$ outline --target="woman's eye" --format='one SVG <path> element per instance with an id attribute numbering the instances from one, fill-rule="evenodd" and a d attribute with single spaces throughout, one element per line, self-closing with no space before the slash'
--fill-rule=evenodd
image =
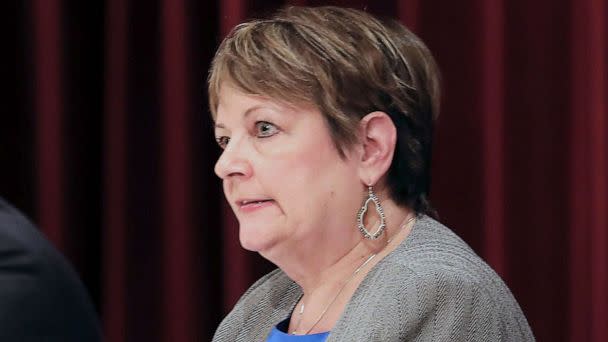
<path id="1" fill-rule="evenodd" d="M 217 137 L 216 140 L 220 148 L 225 149 L 230 140 L 230 138 L 226 136 L 219 136 L 221 137 Z"/>
<path id="2" fill-rule="evenodd" d="M 255 125 L 256 129 L 256 133 L 257 137 L 263 138 L 270 137 L 278 133 L 279 131 L 277 127 L 273 124 L 268 122 L 262 121 L 258 121 Z"/>

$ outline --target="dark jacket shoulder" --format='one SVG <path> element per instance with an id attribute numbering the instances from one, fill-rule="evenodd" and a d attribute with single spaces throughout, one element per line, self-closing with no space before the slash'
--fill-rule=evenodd
<path id="1" fill-rule="evenodd" d="M 0 341 L 101 341 L 101 332 L 96 313 L 88 295 L 78 276 L 66 259 L 53 247 L 39 230 L 23 215 L 16 209 L 0 198 Z"/>

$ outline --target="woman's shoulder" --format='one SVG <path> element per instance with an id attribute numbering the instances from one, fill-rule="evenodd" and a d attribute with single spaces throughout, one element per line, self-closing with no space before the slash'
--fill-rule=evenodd
<path id="1" fill-rule="evenodd" d="M 275 304 L 290 293 L 298 294 L 300 290 L 299 286 L 284 273 L 281 269 L 277 268 L 260 278 L 252 285 L 248 289 L 239 300 L 236 305 L 243 305 L 247 306 L 251 303 L 258 303 L 262 300 L 265 300 Z"/>
<path id="2" fill-rule="evenodd" d="M 508 289 L 498 274 L 465 242 L 450 229 L 439 222 L 427 216 L 422 216 L 416 223 L 407 239 L 379 264 L 377 275 L 388 282 L 394 282 L 419 286 L 423 283 L 423 289 L 447 283 L 462 288 L 469 287 L 491 292 L 491 297 L 500 298 Z"/>
<path id="3" fill-rule="evenodd" d="M 489 319 L 492 325 L 490 335 L 517 336 L 526 341 L 533 340 L 530 329 L 518 303 L 507 286 L 498 274 L 459 237 L 453 231 L 434 219 L 424 216 L 416 224 L 407 239 L 381 263 L 371 283 L 385 285 L 380 287 L 383 298 L 395 298 L 394 307 L 407 308 L 408 316 L 417 311 L 418 315 L 398 318 L 409 322 L 423 321 L 426 316 L 443 317 L 452 317 L 463 322 L 462 327 L 484 331 Z M 447 326 L 433 325 L 428 331 L 442 331 L 451 336 L 459 334 L 457 326 Z"/>
<path id="4" fill-rule="evenodd" d="M 301 294 L 301 288 L 279 269 L 275 269 L 257 280 L 241 297 L 231 311 L 224 319 L 216 331 L 213 341 L 236 341 L 263 340 L 267 332 L 271 329 L 273 325 L 286 318 L 290 313 Z"/>
<path id="5" fill-rule="evenodd" d="M 492 277 L 496 275 L 489 265 L 463 240 L 449 228 L 437 221 L 427 216 L 422 216 L 415 224 L 408 238 L 386 258 L 386 263 L 392 267 L 405 267 L 415 274 L 436 273 L 466 274 L 470 277 L 487 276 L 488 271 Z"/>
<path id="6" fill-rule="evenodd" d="M 429 217 L 422 217 L 416 224 L 407 239 L 396 249 L 376 265 L 361 284 L 350 304 L 346 315 L 358 324 L 347 324 L 348 319 L 341 324 L 339 331 L 340 336 L 360 336 L 367 333 L 370 340 L 392 340 L 415 331 L 421 340 L 432 339 L 438 336 L 446 336 L 445 340 L 482 340 L 486 337 L 490 340 L 510 340 L 532 341 L 533 338 L 526 320 L 517 302 L 501 278 L 461 239 L 447 227 Z M 376 320 L 382 320 L 389 328 L 366 332 L 360 326 L 369 330 Z M 368 323 L 362 316 L 372 317 Z M 415 340 L 415 336 L 409 336 L 406 340 Z"/>
<path id="7" fill-rule="evenodd" d="M 517 306 L 516 302 L 507 286 L 502 279 L 471 247 L 449 228 L 437 221 L 424 215 L 417 222 L 409 237 L 379 265 L 377 276 L 387 283 L 404 284 L 396 289 L 410 287 L 427 292 L 430 296 L 453 291 L 460 293 L 468 292 L 487 299 L 487 305 L 493 306 L 498 310 L 502 310 L 506 306 Z"/>

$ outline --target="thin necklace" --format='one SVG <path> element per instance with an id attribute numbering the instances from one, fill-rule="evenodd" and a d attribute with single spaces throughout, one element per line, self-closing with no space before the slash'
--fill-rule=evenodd
<path id="1" fill-rule="evenodd" d="M 315 326 L 319 323 L 333 303 L 335 302 L 341 293 L 344 289 L 350 282 L 359 272 L 362 268 L 370 262 L 376 255 L 376 252 L 366 259 L 366 260 L 363 264 L 358 267 L 348 279 L 341 287 L 331 302 L 327 305 L 314 323 L 308 330 L 301 335 L 306 335 L 310 333 Z M 304 303 L 302 303 L 299 314 L 299 318 L 298 322 L 297 327 L 292 333 L 294 335 L 300 335 L 297 332 L 300 326 L 301 321 L 304 310 Z"/>
<path id="2" fill-rule="evenodd" d="M 298 329 L 299 330 L 305 306 L 303 302 L 301 306 L 300 306 L 298 322 L 295 330 L 290 334 L 295 335 L 306 335 L 310 333 L 322 319 L 328 310 L 334 303 L 345 288 L 355 277 L 378 253 L 373 253 L 359 266 L 340 288 L 339 290 L 330 303 L 326 305 L 324 309 L 316 320 L 310 328 L 302 334 L 297 333 Z M 415 219 L 415 215 L 406 221 L 401 227 L 400 231 L 404 229 L 409 223 Z M 398 232 L 386 241 L 385 249 L 392 240 L 392 238 L 398 234 Z"/>
<path id="3" fill-rule="evenodd" d="M 403 223 L 399 231 L 394 234 L 393 236 L 388 239 L 385 248 L 386 248 L 397 234 L 405 229 L 409 224 L 411 222 L 416 218 L 415 214 L 414 216 L 408 219 L 407 220 L 405 223 Z"/>

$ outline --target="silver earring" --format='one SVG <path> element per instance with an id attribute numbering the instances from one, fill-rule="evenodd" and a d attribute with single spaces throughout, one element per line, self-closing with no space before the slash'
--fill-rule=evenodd
<path id="1" fill-rule="evenodd" d="M 372 186 L 368 186 L 368 195 L 358 213 L 357 218 L 357 224 L 359 229 L 362 234 L 366 239 L 375 240 L 382 234 L 386 227 L 385 219 L 385 215 L 382 207 L 379 200 L 373 191 Z M 370 201 L 374 201 L 375 208 L 381 220 L 380 225 L 376 231 L 377 232 L 371 233 L 369 232 L 364 225 L 364 217 L 367 211 L 367 208 Z"/>

